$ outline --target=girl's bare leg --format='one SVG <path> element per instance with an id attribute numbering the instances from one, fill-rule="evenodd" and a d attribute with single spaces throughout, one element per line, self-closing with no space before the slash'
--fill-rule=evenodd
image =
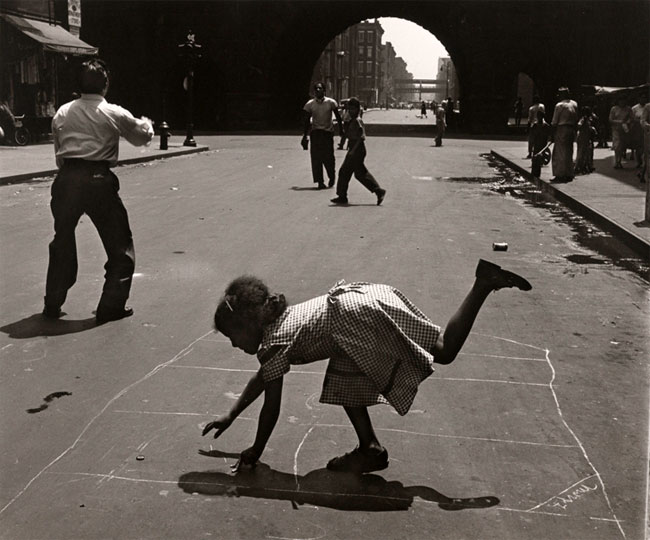
<path id="1" fill-rule="evenodd" d="M 367 407 L 343 407 L 352 424 L 359 439 L 359 446 L 362 451 L 366 451 L 371 449 L 375 449 L 379 450 L 383 449 L 382 445 L 379 443 L 370 419 Z"/>
<path id="2" fill-rule="evenodd" d="M 454 360 L 461 349 L 485 300 L 491 292 L 506 287 L 516 287 L 522 290 L 528 290 L 532 288 L 525 279 L 511 272 L 502 269 L 497 265 L 481 260 L 476 268 L 476 279 L 472 287 L 458 309 L 449 321 L 442 336 L 439 337 L 434 347 L 433 352 L 435 363 L 448 364 Z"/>

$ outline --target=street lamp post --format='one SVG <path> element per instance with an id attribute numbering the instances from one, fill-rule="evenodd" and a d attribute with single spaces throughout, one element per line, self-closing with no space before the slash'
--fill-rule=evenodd
<path id="1" fill-rule="evenodd" d="M 188 146 L 195 147 L 197 144 L 193 137 L 193 103 L 194 69 L 197 61 L 201 56 L 201 50 L 202 46 L 196 43 L 194 33 L 190 29 L 184 43 L 178 45 L 181 55 L 185 58 L 187 70 L 187 74 L 184 81 L 184 87 L 187 92 L 187 131 L 185 140 L 182 146 Z"/>
<path id="2" fill-rule="evenodd" d="M 336 91 L 337 93 L 337 99 L 339 103 L 342 98 L 342 84 L 344 78 L 343 73 L 343 62 L 346 55 L 346 51 L 336 51 L 337 63 L 336 69 L 337 85 Z"/>

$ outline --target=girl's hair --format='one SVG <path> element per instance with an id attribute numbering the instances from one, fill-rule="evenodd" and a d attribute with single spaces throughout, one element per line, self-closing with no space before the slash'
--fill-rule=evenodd
<path id="1" fill-rule="evenodd" d="M 218 305 L 214 317 L 214 325 L 216 330 L 228 335 L 231 329 L 236 326 L 243 326 L 253 323 L 258 323 L 265 326 L 277 319 L 286 309 L 288 304 L 283 294 L 270 294 L 269 290 L 265 283 L 252 275 L 244 275 L 237 278 L 230 283 Z"/>

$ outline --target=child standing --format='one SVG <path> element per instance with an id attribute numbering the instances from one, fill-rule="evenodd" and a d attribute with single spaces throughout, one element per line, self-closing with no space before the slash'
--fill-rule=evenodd
<path id="1" fill-rule="evenodd" d="M 597 134 L 595 127 L 593 123 L 591 109 L 588 107 L 583 107 L 581 111 L 581 118 L 578 123 L 577 134 L 577 154 L 575 168 L 575 174 L 588 174 L 594 171 L 593 160 L 593 144 Z"/>
<path id="2" fill-rule="evenodd" d="M 449 364 L 455 359 L 470 331 L 476 317 L 487 296 L 493 291 L 508 287 L 530 290 L 532 286 L 524 278 L 481 259 L 475 271 L 476 279 L 465 299 L 448 323 L 444 333 L 403 294 L 392 286 L 366 283 L 338 283 L 325 295 L 288 307 L 284 295 L 271 293 L 263 282 L 251 276 L 238 277 L 228 286 L 214 316 L 215 329 L 230 338 L 232 345 L 258 357 L 261 367 L 248 383 L 230 412 L 205 426 L 203 436 L 215 429 L 215 438 L 221 435 L 246 408 L 264 392 L 264 404 L 261 408 L 254 445 L 242 452 L 237 465 L 253 466 L 261 456 L 278 419 L 284 375 L 290 371 L 291 366 L 330 358 L 319 402 L 343 406 L 359 439 L 359 445 L 355 450 L 330 460 L 327 465 L 329 470 L 362 473 L 386 469 L 389 455 L 376 436 L 366 407 L 379 403 L 390 403 L 401 416 L 407 413 L 417 393 L 418 385 L 434 371 L 432 363 Z"/>
<path id="3" fill-rule="evenodd" d="M 365 130 L 363 122 L 359 117 L 360 109 L 360 103 L 357 98 L 351 97 L 347 104 L 350 122 L 345 134 L 348 140 L 348 150 L 343 164 L 340 169 L 337 184 L 337 197 L 330 200 L 335 204 L 348 204 L 347 191 L 353 173 L 355 178 L 377 197 L 377 206 L 382 203 L 387 191 L 381 188 L 374 177 L 366 168 L 364 162 L 366 156 L 365 141 Z"/>

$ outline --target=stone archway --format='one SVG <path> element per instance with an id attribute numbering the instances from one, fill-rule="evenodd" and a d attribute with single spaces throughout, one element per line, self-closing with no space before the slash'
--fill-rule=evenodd
<path id="1" fill-rule="evenodd" d="M 189 27 L 204 46 L 205 63 L 197 68 L 196 82 L 203 92 L 196 105 L 196 128 L 227 129 L 295 127 L 307 93 L 312 68 L 325 45 L 345 28 L 367 18 L 394 17 L 412 21 L 432 33 L 445 46 L 456 66 L 461 92 L 463 129 L 473 132 L 496 132 L 505 128 L 512 104 L 510 100 L 512 79 L 521 71 L 528 73 L 537 83 L 543 100 L 550 105 L 560 84 L 575 88 L 584 83 L 626 87 L 647 81 L 650 56 L 644 32 L 627 32 L 650 17 L 650 4 L 644 0 L 621 2 L 615 0 L 558 2 L 547 0 L 528 2 L 461 0 L 425 0 L 368 2 L 363 0 L 341 2 L 301 0 L 199 1 L 168 2 L 95 0 L 85 4 L 82 38 L 99 46 L 100 52 L 109 62 L 115 76 L 111 97 L 122 104 L 159 119 L 166 72 L 178 61 L 176 46 Z M 182 102 L 168 105 L 180 110 Z M 620 23 L 611 28 L 612 19 Z M 621 65 L 620 58 L 631 59 Z M 616 48 L 621 54 L 610 54 Z"/>

